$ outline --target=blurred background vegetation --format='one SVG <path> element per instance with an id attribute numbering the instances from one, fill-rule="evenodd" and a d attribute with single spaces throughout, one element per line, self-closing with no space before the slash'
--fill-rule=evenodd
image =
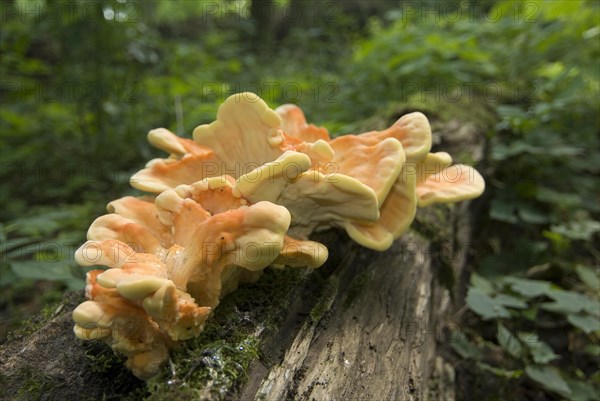
<path id="1" fill-rule="evenodd" d="M 74 265 L 72 253 L 84 240 L 85 229 L 112 199 L 133 193 L 127 178 L 159 153 L 148 146 L 145 133 L 161 125 L 188 137 L 196 125 L 212 121 L 218 106 L 230 93 L 254 91 L 271 104 L 299 103 L 310 120 L 341 134 L 389 122 L 400 113 L 417 109 L 440 119 L 477 120 L 486 144 L 484 160 L 477 166 L 489 184 L 485 195 L 477 204 L 471 275 L 457 327 L 450 343 L 462 400 L 480 391 L 480 399 L 598 399 L 600 348 L 599 202 L 600 162 L 600 3 L 593 0 L 543 1 L 356 1 L 328 0 L 248 1 L 2 0 L 0 38 L 1 72 L 0 147 L 1 154 L 0 225 L 0 315 L 3 341 L 16 324 L 59 298 L 65 289 L 81 290 L 85 273 Z"/>

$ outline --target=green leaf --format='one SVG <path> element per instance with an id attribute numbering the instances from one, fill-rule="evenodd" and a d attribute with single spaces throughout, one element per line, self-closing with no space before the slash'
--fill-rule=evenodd
<path id="1" fill-rule="evenodd" d="M 494 287 L 492 283 L 478 274 L 476 273 L 472 273 L 470 278 L 470 282 L 471 286 L 477 288 L 487 295 L 491 295 L 494 291 Z"/>
<path id="2" fill-rule="evenodd" d="M 561 157 L 573 157 L 578 155 L 582 153 L 584 149 L 578 147 L 562 145 L 560 146 L 553 146 L 547 149 L 547 154 L 549 155 Z"/>
<path id="3" fill-rule="evenodd" d="M 9 259 L 17 259 L 28 257 L 32 254 L 40 252 L 45 250 L 62 252 L 62 244 L 55 241 L 43 241 L 37 242 L 30 243 L 7 252 L 6 257 Z M 33 238 L 27 237 L 28 241 L 26 242 L 31 242 Z"/>
<path id="4" fill-rule="evenodd" d="M 527 142 L 521 141 L 516 141 L 507 146 L 505 145 L 498 145 L 493 147 L 492 156 L 493 160 L 501 161 L 511 157 L 517 156 L 523 154 L 531 154 L 535 155 L 540 154 L 544 154 L 545 149 L 538 147 L 533 146 Z"/>
<path id="5" fill-rule="evenodd" d="M 478 362 L 477 365 L 481 370 L 487 371 L 493 374 L 498 377 L 509 379 L 514 379 L 518 378 L 522 376 L 523 372 L 522 370 L 508 370 L 503 368 L 495 367 L 483 362 Z"/>
<path id="6" fill-rule="evenodd" d="M 478 347 L 468 340 L 465 334 L 457 330 L 453 330 L 450 345 L 453 350 L 464 359 L 469 359 L 480 360 L 483 356 L 482 351 Z"/>
<path id="7" fill-rule="evenodd" d="M 555 354 L 550 346 L 546 343 L 542 341 L 537 342 L 529 344 L 528 347 L 531 353 L 532 358 L 535 363 L 544 364 L 548 363 L 552 361 L 560 358 L 559 355 Z"/>
<path id="8" fill-rule="evenodd" d="M 62 282 L 68 285 L 70 289 L 82 289 L 85 285 L 85 280 L 81 277 L 77 277 L 71 270 L 66 262 L 48 262 L 25 261 L 21 262 L 11 262 L 11 268 L 15 275 L 23 279 L 44 280 L 59 282 Z"/>
<path id="9" fill-rule="evenodd" d="M 471 310 L 479 315 L 484 319 L 501 318 L 506 318 L 510 317 L 508 310 L 499 302 L 495 299 L 487 295 L 477 288 L 470 287 L 466 299 L 466 303 Z"/>
<path id="10" fill-rule="evenodd" d="M 533 361 L 537 364 L 545 364 L 559 358 L 559 356 L 555 354 L 550 346 L 546 343 L 540 339 L 536 333 L 520 333 L 519 338 L 524 346 L 528 349 L 532 357 Z"/>
<path id="11" fill-rule="evenodd" d="M 490 216 L 492 219 L 513 224 L 518 223 L 518 219 L 515 212 L 516 212 L 514 204 L 500 200 L 494 199 L 492 202 L 490 212 Z"/>
<path id="12" fill-rule="evenodd" d="M 577 265 L 576 267 L 576 271 L 581 281 L 590 288 L 597 291 L 600 290 L 600 278 L 598 274 L 593 270 L 585 266 Z"/>
<path id="13" fill-rule="evenodd" d="M 574 326 L 582 330 L 587 334 L 600 331 L 600 319 L 597 317 L 589 315 L 581 315 L 571 314 L 567 316 L 567 320 Z"/>
<path id="14" fill-rule="evenodd" d="M 528 304 L 522 300 L 512 296 L 505 294 L 498 294 L 495 299 L 498 302 L 504 306 L 517 309 L 524 309 L 528 307 Z"/>
<path id="15" fill-rule="evenodd" d="M 502 282 L 509 284 L 511 289 L 515 292 L 525 297 L 530 298 L 536 297 L 547 293 L 550 289 L 551 283 L 546 281 L 525 279 L 509 276 L 502 279 Z"/>
<path id="16" fill-rule="evenodd" d="M 537 305 L 535 305 L 522 311 L 521 314 L 524 318 L 533 322 L 536 321 L 539 308 Z"/>
<path id="17" fill-rule="evenodd" d="M 533 224 L 546 224 L 550 222 L 549 216 L 544 212 L 532 206 L 528 205 L 520 205 L 518 208 L 518 214 L 521 219 L 526 223 Z"/>
<path id="18" fill-rule="evenodd" d="M 600 222 L 589 220 L 580 222 L 576 221 L 571 221 L 557 225 L 551 226 L 551 231 L 555 233 L 559 234 L 569 239 L 574 240 L 590 241 L 592 239 L 593 235 L 600 231 Z"/>
<path id="19" fill-rule="evenodd" d="M 30 243 L 35 240 L 29 237 L 20 237 L 22 238 L 6 239 L 2 240 L 2 246 L 0 249 L 1 252 L 6 252 L 10 250 L 26 244 Z"/>
<path id="20" fill-rule="evenodd" d="M 559 233 L 547 230 L 542 231 L 543 238 L 544 237 L 551 241 L 553 247 L 558 253 L 563 252 L 568 249 L 569 249 L 570 245 L 570 240 L 566 237 Z"/>
<path id="21" fill-rule="evenodd" d="M 505 326 L 498 322 L 497 329 L 497 339 L 498 343 L 507 353 L 515 358 L 520 358 L 523 351 L 522 346 L 518 338 L 515 337 Z"/>
<path id="22" fill-rule="evenodd" d="M 584 352 L 592 356 L 596 356 L 596 357 L 600 356 L 600 345 L 594 344 L 589 344 L 584 348 Z"/>
<path id="23" fill-rule="evenodd" d="M 6 232 L 17 232 L 23 235 L 33 236 L 37 236 L 51 233 L 62 227 L 63 221 L 66 219 L 76 217 L 76 212 L 72 210 L 56 210 L 29 217 L 13 220 L 8 224 L 6 226 Z"/>
<path id="24" fill-rule="evenodd" d="M 578 380 L 567 380 L 566 381 L 568 385 L 571 390 L 571 394 L 568 399 L 571 401 L 597 401 L 599 398 L 599 392 L 598 387 L 592 384 L 588 383 Z"/>
<path id="25" fill-rule="evenodd" d="M 12 286 L 18 278 L 16 275 L 10 268 L 7 264 L 2 263 L 1 265 L 0 263 L 0 287 Z"/>
<path id="26" fill-rule="evenodd" d="M 551 367 L 542 365 L 530 365 L 525 368 L 525 371 L 528 377 L 539 384 L 544 388 L 550 391 L 566 396 L 571 395 L 571 390 L 568 385 L 563 379 L 557 371 L 557 370 Z"/>
<path id="27" fill-rule="evenodd" d="M 573 291 L 567 291 L 560 289 L 552 289 L 546 293 L 556 302 L 540 304 L 540 307 L 546 310 L 566 314 L 574 314 L 583 311 L 596 315 L 599 313 L 599 308 L 598 301 L 594 300 L 587 296 Z"/>
<path id="28" fill-rule="evenodd" d="M 494 282 L 501 277 L 509 275 L 516 276 L 523 274 L 534 265 L 542 261 L 541 257 L 547 250 L 547 243 L 537 241 L 521 240 L 516 243 L 512 249 L 504 248 L 497 253 L 493 253 L 483 258 L 480 265 L 477 270 L 479 274 L 488 279 L 495 279 Z"/>

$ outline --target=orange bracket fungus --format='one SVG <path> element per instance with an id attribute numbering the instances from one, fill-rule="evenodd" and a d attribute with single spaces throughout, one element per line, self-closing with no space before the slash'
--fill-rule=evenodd
<path id="1" fill-rule="evenodd" d="M 411 225 L 418 207 L 476 198 L 483 192 L 485 184 L 478 172 L 468 165 L 452 165 L 452 158 L 445 152 L 431 153 L 431 130 L 427 118 L 419 112 L 403 116 L 388 129 L 332 138 L 326 129 L 307 123 L 303 111 L 295 105 L 285 105 L 273 110 L 254 93 L 241 93 L 230 97 L 220 106 L 215 122 L 195 128 L 192 139 L 183 139 L 163 128 L 150 131 L 148 137 L 150 144 L 170 154 L 167 158 L 154 159 L 131 178 L 131 185 L 150 194 L 144 197 L 125 197 L 109 203 L 107 214 L 96 219 L 87 232 L 88 241 L 76 253 L 76 261 L 83 266 L 106 266 L 106 270 L 92 270 L 87 274 L 86 301 L 74 309 L 75 335 L 84 340 L 102 340 L 127 357 L 126 365 L 138 378 L 147 379 L 157 374 L 177 342 L 197 336 L 221 298 L 242 283 L 256 280 L 269 265 L 317 268 L 325 262 L 329 251 L 324 245 L 308 239 L 311 233 L 333 227 L 343 228 L 352 240 L 368 248 L 384 252 Z"/>

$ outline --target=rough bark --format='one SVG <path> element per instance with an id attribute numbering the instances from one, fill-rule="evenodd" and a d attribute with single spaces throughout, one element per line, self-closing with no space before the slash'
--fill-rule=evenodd
<path id="1" fill-rule="evenodd" d="M 100 400 L 108 387 L 114 393 L 122 393 L 144 384 L 125 371 L 123 367 L 116 363 L 100 375 L 92 364 L 92 358 L 103 359 L 108 362 L 112 360 L 111 351 L 101 344 L 80 342 L 74 338 L 71 312 L 83 299 L 83 293 L 68 293 L 53 312 L 53 316 L 46 322 L 30 322 L 38 327 L 28 334 L 17 335 L 0 348 L 0 400 Z"/>
<path id="2" fill-rule="evenodd" d="M 427 395 L 430 373 L 435 356 L 435 344 L 439 328 L 439 312 L 445 309 L 449 294 L 434 283 L 428 242 L 410 234 L 388 252 L 378 253 L 363 250 L 349 254 L 328 280 L 337 284 L 337 290 L 332 298 L 323 300 L 330 308 L 322 319 L 307 319 L 296 333 L 287 333 L 294 338 L 281 362 L 269 367 L 263 365 L 252 369 L 251 379 L 244 390 L 241 399 L 248 400 L 421 400 Z"/>

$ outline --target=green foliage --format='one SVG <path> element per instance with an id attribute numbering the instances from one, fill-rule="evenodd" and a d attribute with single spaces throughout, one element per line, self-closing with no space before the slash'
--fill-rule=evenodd
<path id="1" fill-rule="evenodd" d="M 30 313 L 28 311 L 42 308 L 45 303 L 57 301 L 62 297 L 62 292 L 66 290 L 81 290 L 85 284 L 86 269 L 76 266 L 73 253 L 85 239 L 85 233 L 80 229 L 91 222 L 92 214 L 100 212 L 98 205 L 85 204 L 72 206 L 54 207 L 41 206 L 33 209 L 33 213 L 0 224 L 0 290 L 3 296 L 0 300 L 0 306 L 9 316 L 13 314 L 22 318 Z M 9 329 L 16 327 L 19 321 L 9 322 Z M 7 335 L 3 331 L 2 338 Z"/>
<path id="2" fill-rule="evenodd" d="M 335 134 L 381 127 L 404 111 L 418 109 L 444 121 L 455 118 L 478 122 L 487 141 L 486 163 L 478 167 L 489 185 L 480 206 L 472 262 L 477 266 L 466 295 L 467 306 L 483 327 L 455 336 L 452 347 L 464 359 L 475 361 L 473 375 L 490 374 L 514 390 L 530 386 L 572 400 L 591 400 L 600 375 L 592 369 L 600 357 L 598 308 L 600 283 L 598 269 L 600 145 L 599 4 L 593 0 L 456 2 L 457 9 L 435 2 L 375 2 L 379 13 L 365 24 L 368 15 L 339 7 L 319 13 L 304 8 L 304 20 L 285 19 L 285 5 L 303 2 L 277 2 L 273 17 L 277 34 L 272 46 L 258 51 L 253 41 L 255 25 L 244 8 L 249 2 L 215 1 L 209 13 L 204 2 L 50 1 L 2 1 L 3 18 L 0 30 L 1 73 L 0 143 L 1 161 L 0 216 L 0 307 L 17 316 L 16 304 L 31 302 L 31 294 L 44 289 L 42 302 L 57 298 L 57 291 L 83 287 L 84 270 L 74 266 L 72 253 L 84 239 L 85 229 L 111 199 L 137 193 L 128 187 L 128 177 L 150 159 L 160 155 L 146 143 L 145 132 L 161 125 L 185 137 L 199 124 L 211 121 L 219 103 L 232 93 L 250 90 L 274 104 L 299 102 L 311 121 L 323 122 Z M 179 368 L 168 394 L 176 387 L 182 400 L 199 394 L 187 384 L 213 380 L 226 385 L 243 379 L 245 368 L 258 351 L 242 321 L 226 322 L 217 317 L 206 333 L 175 356 Z M 421 229 L 430 237 L 452 226 L 439 221 L 443 208 L 434 209 Z M 330 285 L 310 316 L 317 321 L 324 315 L 336 290 Z M 369 275 L 354 280 L 345 303 L 353 301 Z M 112 358 L 96 360 L 98 369 L 110 369 Z M 165 387 L 156 385 L 151 396 L 159 400 Z M 232 302 L 218 307 L 226 317 Z M 569 338 L 568 345 L 555 338 Z"/>
<path id="3" fill-rule="evenodd" d="M 598 340 L 598 273 L 591 267 L 598 261 L 600 168 L 597 152 L 600 147 L 600 80 L 596 69 L 600 61 L 599 3 L 588 1 L 562 2 L 535 2 L 499 1 L 472 14 L 473 5 L 463 2 L 461 11 L 451 16 L 443 13 L 443 7 L 433 7 L 438 13 L 420 13 L 405 7 L 389 12 L 385 20 L 372 20 L 369 37 L 361 40 L 352 60 L 345 68 L 341 95 L 355 106 L 350 112 L 365 117 L 404 107 L 434 110 L 446 109 L 449 103 L 467 114 L 483 107 L 495 112 L 496 123 L 487 125 L 489 161 L 482 166 L 488 185 L 485 202 L 489 215 L 480 215 L 476 262 L 479 275 L 474 275 L 465 300 L 469 309 L 484 320 L 486 328 L 452 345 L 460 356 L 477 360 L 479 369 L 507 380 L 522 380 L 522 374 L 546 390 L 573 399 L 586 399 L 580 369 L 591 356 L 582 351 Z M 555 349 L 542 340 L 543 324 L 558 319 L 561 323 L 560 330 L 581 339 L 582 361 L 555 358 L 566 353 L 566 349 Z M 511 334 L 509 327 L 523 327 L 535 341 L 524 343 L 518 335 Z M 349 121 L 343 103 L 332 108 L 333 115 Z M 484 355 L 492 349 L 503 354 L 501 361 L 485 360 Z M 564 378 L 549 386 L 542 383 L 557 375 Z M 498 335 L 489 337 L 490 326 Z M 588 379 L 595 373 L 587 370 Z"/>
<path id="4" fill-rule="evenodd" d="M 471 277 L 471 285 L 466 301 L 468 308 L 483 319 L 495 322 L 495 338 L 485 338 L 485 330 L 473 330 L 469 336 L 457 331 L 457 341 L 452 341 L 451 346 L 462 358 L 475 360 L 480 368 L 505 379 L 520 379 L 523 371 L 527 377 L 548 391 L 558 394 L 571 400 L 592 400 L 596 398 L 586 396 L 594 391 L 590 384 L 597 375 L 594 369 L 585 368 L 596 359 L 587 349 L 600 339 L 600 313 L 598 292 L 582 290 L 583 283 L 579 283 L 571 290 L 565 290 L 547 281 L 526 279 L 513 276 L 497 278 L 492 282 L 474 273 Z M 540 337 L 544 327 L 552 326 L 565 327 L 569 338 L 579 338 L 568 350 L 556 350 Z M 493 352 L 502 355 L 495 361 L 487 361 L 484 356 Z M 578 355 L 575 363 L 567 365 L 568 356 Z M 598 277 L 593 271 L 586 271 L 587 275 Z M 507 327 L 519 328 L 516 334 Z"/>
<path id="5" fill-rule="evenodd" d="M 526 367 L 526 373 L 530 378 L 552 392 L 558 393 L 566 397 L 570 396 L 572 392 L 568 385 L 557 371 L 547 366 L 531 365 Z"/>
<path id="6" fill-rule="evenodd" d="M 0 282 L 0 286 L 5 287 L 14 283 L 15 279 L 30 280 L 50 280 L 64 283 L 70 289 L 80 289 L 84 281 L 84 274 L 78 269 L 74 269 L 73 253 L 82 239 L 80 225 L 87 216 L 88 209 L 71 207 L 60 210 L 47 209 L 39 214 L 12 220 L 0 226 L 0 235 L 2 239 L 2 247 L 0 254 L 4 273 Z"/>

